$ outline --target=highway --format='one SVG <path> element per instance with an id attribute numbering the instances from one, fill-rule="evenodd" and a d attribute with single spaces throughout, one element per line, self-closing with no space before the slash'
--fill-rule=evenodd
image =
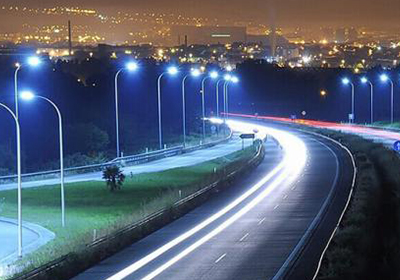
<path id="1" fill-rule="evenodd" d="M 225 156 L 241 149 L 242 145 L 237 133 L 234 133 L 231 140 L 226 143 L 222 143 L 206 149 L 195 150 L 195 151 L 150 162 L 138 165 L 128 166 L 121 169 L 127 175 L 133 175 L 143 173 L 148 173 L 164 171 L 165 170 L 194 165 L 221 157 Z M 65 181 L 66 183 L 70 183 L 90 181 L 103 181 L 102 176 L 102 172 L 92 172 L 89 173 L 66 176 Z M 49 185 L 57 185 L 61 182 L 59 178 L 50 178 L 46 179 L 29 181 L 23 181 L 22 187 L 25 188 L 39 187 Z M 3 184 L 0 184 L 0 191 L 13 189 L 17 188 L 16 183 L 7 183 Z"/>
<path id="2" fill-rule="evenodd" d="M 230 279 L 281 279 L 285 276 L 289 279 L 310 279 L 314 273 L 322 251 L 344 208 L 353 182 L 354 170 L 350 155 L 341 147 L 326 139 L 311 135 L 280 125 L 235 120 L 228 123 L 236 130 L 258 130 L 260 134 L 267 134 L 273 136 L 279 145 L 270 140 L 266 142 L 266 156 L 263 162 L 253 171 L 234 183 L 227 191 L 216 193 L 213 198 L 174 222 L 84 272 L 73 279 L 105 279 L 109 280 L 126 279 L 172 279 L 176 280 L 185 279 Z"/>

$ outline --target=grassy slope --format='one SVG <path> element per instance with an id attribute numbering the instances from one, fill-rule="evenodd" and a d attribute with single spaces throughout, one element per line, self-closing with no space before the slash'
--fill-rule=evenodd
<path id="1" fill-rule="evenodd" d="M 250 159 L 254 154 L 256 148 L 250 147 L 244 151 L 240 151 L 224 157 L 190 167 L 179 168 L 156 173 L 140 174 L 127 179 L 121 191 L 111 193 L 106 187 L 105 182 L 95 182 L 66 184 L 66 205 L 67 229 L 61 228 L 60 195 L 59 186 L 48 186 L 23 190 L 23 219 L 43 226 L 54 232 L 57 238 L 30 256 L 26 257 L 24 261 L 31 261 L 33 266 L 46 262 L 73 250 L 77 250 L 85 244 L 93 240 L 93 234 L 95 228 L 97 237 L 109 234 L 115 230 L 139 220 L 152 213 L 171 205 L 179 199 L 178 193 L 181 189 L 183 197 L 213 182 L 222 174 L 223 170 L 228 172 L 244 161 Z M 5 217 L 16 218 L 16 190 L 0 191 L 0 199 L 4 198 L 3 210 L 0 215 Z"/>
<path id="2" fill-rule="evenodd" d="M 398 265 L 400 256 L 400 173 L 400 160 L 396 154 L 380 145 L 364 139 L 358 136 L 323 130 L 321 132 L 341 142 L 349 147 L 355 157 L 358 169 L 358 173 L 355 190 L 351 203 L 338 231 L 326 253 L 321 271 L 318 279 L 325 280 L 347 279 L 351 280 L 366 279 L 400 279 L 400 270 Z"/>

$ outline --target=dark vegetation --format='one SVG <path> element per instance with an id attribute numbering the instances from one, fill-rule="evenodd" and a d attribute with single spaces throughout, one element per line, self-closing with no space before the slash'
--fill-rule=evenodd
<path id="1" fill-rule="evenodd" d="M 22 68 L 19 77 L 19 86 L 21 90 L 28 89 L 50 98 L 59 105 L 64 116 L 66 168 L 87 163 L 95 163 L 114 158 L 115 148 L 114 75 L 124 64 L 129 57 L 116 59 L 87 57 L 80 60 L 51 62 L 45 58 L 42 66 L 36 69 Z M 240 78 L 240 83 L 230 87 L 230 112 L 257 113 L 264 115 L 302 117 L 301 112 L 306 111 L 305 118 L 335 121 L 346 121 L 350 108 L 350 90 L 339 82 L 344 75 L 350 77 L 356 82 L 360 79 L 345 69 L 296 69 L 280 68 L 262 61 L 245 61 L 237 66 L 237 74 Z M 165 70 L 167 63 L 161 63 L 150 59 L 140 61 L 140 70 L 134 73 L 122 72 L 119 81 L 121 151 L 125 154 L 131 154 L 150 149 L 157 149 L 157 104 L 156 81 L 159 74 Z M 51 107 L 39 100 L 30 103 L 20 102 L 20 117 L 22 129 L 23 167 L 24 172 L 32 172 L 57 168 L 57 142 L 57 119 Z M 182 133 L 181 96 L 181 76 L 163 78 L 162 104 L 163 130 L 165 143 L 170 146 L 180 142 Z M 15 172 L 15 134 L 13 124 L 7 115 L 0 109 L 0 174 L 7 174 Z M 199 79 L 188 79 L 187 84 L 187 108 L 188 134 L 194 136 L 201 132 L 201 100 Z M 2 56 L 0 60 L 0 101 L 13 107 L 13 65 L 18 61 L 24 61 L 27 56 Z M 375 91 L 377 95 L 375 107 L 377 121 L 388 119 L 390 94 L 388 86 L 376 81 Z M 356 84 L 356 102 L 357 122 L 362 123 L 367 122 L 369 117 L 369 92 L 367 87 Z M 206 86 L 206 115 L 215 115 L 215 82 L 209 81 Z M 369 71 L 368 75 L 372 82 L 383 69 L 377 68 Z M 321 89 L 325 89 L 328 94 L 323 99 L 319 94 Z M 223 105 L 221 93 L 219 103 L 221 112 Z M 183 65 L 183 72 L 193 65 Z M 219 69 L 214 65 L 209 65 L 208 69 Z M 211 129 L 207 126 L 207 132 L 211 134 Z"/>
<path id="2" fill-rule="evenodd" d="M 381 145 L 361 138 L 357 136 L 348 135 L 336 132 L 326 132 L 322 132 L 339 141 L 350 148 L 355 157 L 358 169 L 358 176 L 352 200 L 344 219 L 325 256 L 320 274 L 318 279 L 325 280 L 350 280 L 369 279 L 373 280 L 380 279 L 391 280 L 400 279 L 400 157 L 393 151 L 387 149 Z"/>

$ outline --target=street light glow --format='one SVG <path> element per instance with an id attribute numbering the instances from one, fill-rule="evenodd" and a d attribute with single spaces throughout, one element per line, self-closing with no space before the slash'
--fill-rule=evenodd
<path id="1" fill-rule="evenodd" d="M 350 82 L 351 81 L 347 78 L 343 78 L 342 81 L 342 82 L 344 85 L 348 85 Z"/>
<path id="2" fill-rule="evenodd" d="M 194 77 L 197 77 L 201 75 L 202 74 L 200 70 L 198 69 L 194 69 L 191 71 L 191 75 Z"/>
<path id="3" fill-rule="evenodd" d="M 361 80 L 362 83 L 364 84 L 368 82 L 368 79 L 366 77 L 362 77 Z"/>
<path id="4" fill-rule="evenodd" d="M 167 71 L 170 75 L 176 75 L 178 72 L 178 68 L 174 66 L 172 66 L 168 68 Z"/>
<path id="5" fill-rule="evenodd" d="M 210 77 L 213 79 L 215 79 L 219 77 L 219 75 L 217 71 L 213 71 L 210 73 Z"/>
<path id="6" fill-rule="evenodd" d="M 380 76 L 380 80 L 383 82 L 387 82 L 389 79 L 388 75 L 387 74 L 383 74 Z"/>
<path id="7" fill-rule="evenodd" d="M 232 77 L 230 74 L 225 74 L 224 76 L 224 80 L 227 81 L 231 81 Z"/>
<path id="8" fill-rule="evenodd" d="M 238 83 L 239 81 L 239 79 L 235 76 L 234 75 L 231 79 L 232 82 L 234 83 Z"/>
<path id="9" fill-rule="evenodd" d="M 27 62 L 30 66 L 34 67 L 38 66 L 41 62 L 42 61 L 38 58 L 40 57 L 34 56 L 32 56 L 28 58 Z"/>
<path id="10" fill-rule="evenodd" d="M 28 91 L 22 91 L 20 95 L 21 99 L 28 101 L 29 101 L 35 98 L 35 96 L 32 92 Z"/>
<path id="11" fill-rule="evenodd" d="M 138 68 L 138 64 L 135 62 L 130 62 L 126 64 L 126 69 L 130 71 L 136 71 Z"/>

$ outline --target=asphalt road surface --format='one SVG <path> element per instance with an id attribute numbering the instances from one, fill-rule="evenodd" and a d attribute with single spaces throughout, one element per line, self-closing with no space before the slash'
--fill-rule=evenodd
<path id="1" fill-rule="evenodd" d="M 314 272 L 321 253 L 343 209 L 351 187 L 354 172 L 350 156 L 341 148 L 328 140 L 312 135 L 305 134 L 280 125 L 269 125 L 257 123 L 257 129 L 272 136 L 278 141 L 279 145 L 270 140 L 266 142 L 266 156 L 263 162 L 252 172 L 234 183 L 228 190 L 218 193 L 211 199 L 186 215 L 77 276 L 74 280 L 161 279 L 185 280 L 189 279 L 226 280 L 280 279 L 285 276 L 292 280 L 310 279 Z M 247 127 L 250 131 L 256 127 L 255 122 L 230 121 L 230 125 L 239 128 Z"/>
<path id="2" fill-rule="evenodd" d="M 220 144 L 206 149 L 197 150 L 192 152 L 183 154 L 154 161 L 138 165 L 126 167 L 122 169 L 125 174 L 135 174 L 157 172 L 182 167 L 195 165 L 207 161 L 222 157 L 241 149 L 242 145 L 238 134 L 234 134 L 232 138 L 229 142 Z M 69 183 L 91 181 L 100 180 L 98 181 L 103 181 L 102 176 L 102 172 L 93 172 L 89 173 L 66 176 L 65 179 L 65 183 Z M 23 181 L 22 187 L 27 188 L 38 187 L 48 185 L 56 185 L 60 183 L 60 178 L 55 178 L 53 179 L 47 179 L 31 181 Z M 17 187 L 16 183 L 8 183 L 6 184 L 0 184 L 0 191 L 5 190 L 14 189 Z"/>

